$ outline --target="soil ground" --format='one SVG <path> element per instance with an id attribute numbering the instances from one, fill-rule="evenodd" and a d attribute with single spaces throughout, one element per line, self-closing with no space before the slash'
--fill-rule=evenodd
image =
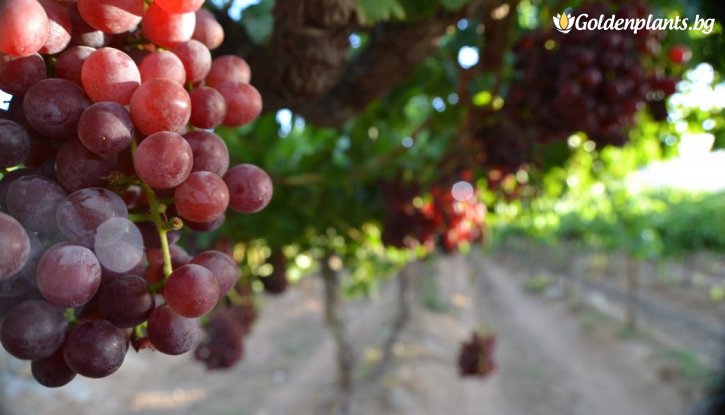
<path id="1" fill-rule="evenodd" d="M 643 336 L 625 336 L 620 324 L 592 311 L 573 306 L 567 301 L 528 293 L 522 288 L 525 277 L 490 258 L 475 256 L 465 258 L 456 256 L 423 265 L 415 282 L 415 304 L 411 319 L 395 349 L 395 358 L 386 375 L 375 383 L 360 382 L 352 400 L 351 415 L 415 415 L 614 415 L 685 415 L 698 399 L 703 380 L 690 377 L 683 362 Z M 4 355 L 0 356 L 0 401 L 4 415 L 50 414 L 95 414 L 312 415 L 328 414 L 335 400 L 335 346 L 323 322 L 320 279 L 308 278 L 280 298 L 264 298 L 260 317 L 245 345 L 247 353 L 243 362 L 227 372 L 208 372 L 190 356 L 172 357 L 153 352 L 130 353 L 121 369 L 114 376 L 99 380 L 78 378 L 64 388 L 52 390 L 37 386 L 29 375 L 29 365 Z M 351 302 L 347 308 L 348 328 L 357 350 L 360 363 L 359 378 L 372 366 L 395 310 L 396 295 L 393 280 L 378 298 Z M 460 379 L 455 363 L 461 342 L 476 328 L 483 326 L 497 334 L 496 371 L 486 379 Z"/>

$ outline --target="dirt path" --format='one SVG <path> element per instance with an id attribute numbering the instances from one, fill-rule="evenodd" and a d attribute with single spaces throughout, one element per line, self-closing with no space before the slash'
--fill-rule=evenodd
<path id="1" fill-rule="evenodd" d="M 396 351 L 396 359 L 388 374 L 376 384 L 360 384 L 352 406 L 352 415 L 441 415 L 445 414 L 468 415 L 682 415 L 694 396 L 685 394 L 679 383 L 665 383 L 656 375 L 663 364 L 654 347 L 638 339 L 621 339 L 616 326 L 603 320 L 588 325 L 563 302 L 554 302 L 522 292 L 520 279 L 488 260 L 455 258 L 442 259 L 422 272 L 434 274 L 440 300 L 449 306 L 444 312 L 434 312 L 421 305 L 429 293 L 422 277 L 418 278 L 416 309 Z M 190 357 L 168 357 L 155 353 L 130 354 L 120 372 L 104 380 L 77 379 L 65 389 L 49 390 L 35 386 L 28 376 L 28 365 L 0 356 L 0 381 L 4 386 L 0 396 L 7 415 L 46 414 L 50 415 L 87 414 L 319 415 L 327 413 L 334 394 L 334 346 L 322 322 L 321 286 L 316 278 L 310 278 L 281 298 L 265 298 L 261 318 L 247 343 L 244 363 L 227 372 L 207 373 L 197 364 L 189 363 Z M 368 368 L 394 311 L 395 290 L 389 288 L 380 298 L 350 304 L 351 331 L 362 362 L 360 373 Z M 457 376 L 455 361 L 460 343 L 477 326 L 484 323 L 497 334 L 497 371 L 486 380 L 464 380 Z"/>

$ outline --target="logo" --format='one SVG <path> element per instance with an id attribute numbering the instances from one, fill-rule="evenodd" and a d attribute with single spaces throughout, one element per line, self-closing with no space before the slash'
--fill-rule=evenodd
<path id="1" fill-rule="evenodd" d="M 558 14 L 553 17 L 553 21 L 556 28 L 559 32 L 565 33 L 569 33 L 574 25 L 574 21 L 571 14 L 567 14 L 565 12 L 560 15 Z"/>

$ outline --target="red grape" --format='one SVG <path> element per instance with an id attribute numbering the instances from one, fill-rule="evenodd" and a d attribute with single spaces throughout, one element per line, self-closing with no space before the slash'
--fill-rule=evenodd
<path id="1" fill-rule="evenodd" d="M 224 97 L 227 104 L 227 110 L 223 125 L 230 127 L 238 127 L 249 123 L 259 116 L 262 110 L 262 98 L 258 91 L 250 84 L 244 83 L 223 82 L 217 88 Z"/>
<path id="2" fill-rule="evenodd" d="M 5 279 L 20 271 L 28 259 L 30 252 L 30 241 L 26 232 L 18 221 L 6 213 L 0 212 L 0 280 Z"/>
<path id="3" fill-rule="evenodd" d="M 680 44 L 673 46 L 670 50 L 669 54 L 669 58 L 672 63 L 681 64 L 687 62 L 691 59 L 692 55 L 691 50 L 687 46 Z"/>
<path id="4" fill-rule="evenodd" d="M 193 12 L 197 10 L 201 7 L 205 0 L 155 0 L 154 3 L 158 4 L 158 6 L 162 8 L 166 11 L 170 13 L 184 13 Z"/>
<path id="5" fill-rule="evenodd" d="M 56 64 L 55 73 L 57 77 L 71 81 L 81 86 L 82 86 L 81 76 L 83 63 L 96 49 L 86 46 L 82 46 L 78 45 L 67 49 L 58 57 Z"/>
<path id="6" fill-rule="evenodd" d="M 92 378 L 102 378 L 114 373 L 123 363 L 127 349 L 125 336 L 121 331 L 106 320 L 93 320 L 83 322 L 71 330 L 63 347 L 63 354 L 66 362 L 71 369 L 81 375 Z"/>
<path id="7" fill-rule="evenodd" d="M 154 43 L 165 48 L 172 48 L 178 44 L 190 40 L 194 32 L 196 18 L 194 12 L 184 13 L 169 13 L 159 6 L 155 0 L 148 8 L 143 16 L 142 29 L 145 36 Z"/>
<path id="8" fill-rule="evenodd" d="M 52 247 L 43 254 L 39 262 L 36 276 L 39 290 L 50 303 L 63 307 L 76 307 L 86 304 L 96 293 L 101 283 L 101 270 L 99 262 L 93 252 L 83 246 L 71 245 L 62 243 Z"/>
<path id="9" fill-rule="evenodd" d="M 197 222 L 211 222 L 222 216 L 226 210 L 229 204 L 229 192 L 225 183 L 218 175 L 205 171 L 198 171 L 190 174 L 187 180 L 176 188 L 174 196 L 178 213 L 182 218 Z"/>
<path id="10" fill-rule="evenodd" d="M 165 50 L 161 50 L 152 53 L 143 58 L 139 66 L 141 75 L 142 83 L 155 79 L 167 79 L 175 82 L 183 86 L 186 79 L 186 74 L 183 63 L 179 57 L 173 53 Z"/>
<path id="11" fill-rule="evenodd" d="M 141 277 L 134 275 L 127 275 L 115 279 L 104 285 L 101 290 L 99 300 L 99 310 L 102 316 L 119 328 L 130 328 L 142 323 L 147 320 L 154 308 L 154 297 L 149 290 L 148 282 Z"/>
<path id="12" fill-rule="evenodd" d="M 9 94 L 21 96 L 25 94 L 30 87 L 40 81 L 46 78 L 46 69 L 45 62 L 39 54 L 32 54 L 27 56 L 14 58 L 12 56 L 0 54 L 0 88 Z"/>
<path id="13" fill-rule="evenodd" d="M 133 222 L 121 217 L 115 217 L 104 222 L 96 228 L 94 246 L 94 250 L 102 267 L 112 272 L 119 273 L 129 272 L 143 260 L 144 250 L 143 239 L 139 230 Z"/>
<path id="14" fill-rule="evenodd" d="M 77 2 L 79 11 L 84 20 L 92 27 L 106 33 L 115 34 L 122 33 L 130 30 L 138 25 L 144 12 L 144 0 L 78 0 Z"/>
<path id="15" fill-rule="evenodd" d="M 213 14 L 205 9 L 201 8 L 195 12 L 196 18 L 196 23 L 194 32 L 192 38 L 201 42 L 206 45 L 208 49 L 213 50 L 220 46 L 224 40 L 224 31 L 222 26 L 215 18 Z"/>
<path id="16" fill-rule="evenodd" d="M 63 355 L 63 349 L 59 348 L 56 352 L 49 356 L 41 359 L 33 360 L 31 364 L 31 372 L 35 380 L 41 385 L 52 388 L 64 386 L 69 383 L 75 378 L 76 374 L 73 370 L 69 368 Z"/>
<path id="17" fill-rule="evenodd" d="M 248 164 L 242 164 L 233 167 L 225 174 L 224 180 L 228 187 L 230 196 L 230 207 L 236 211 L 243 213 L 254 213 L 263 209 L 270 202 L 273 192 L 273 185 L 270 177 L 265 171 L 254 165 Z"/>
<path id="18" fill-rule="evenodd" d="M 195 127 L 205 129 L 211 129 L 215 128 L 222 123 L 226 115 L 227 106 L 226 101 L 222 95 L 216 89 L 209 87 L 200 87 L 193 90 L 190 95 L 191 105 L 191 114 L 189 122 Z"/>
<path id="19" fill-rule="evenodd" d="M 55 219 L 55 215 L 58 205 L 67 197 L 65 192 L 55 181 L 39 175 L 29 175 L 20 178 L 12 183 L 9 187 L 6 198 L 7 210 L 28 229 L 42 233 L 51 234 L 58 229 Z"/>
<path id="20" fill-rule="evenodd" d="M 177 55 L 183 63 L 186 75 L 185 83 L 195 83 L 204 79 L 210 71 L 212 60 L 210 50 L 202 43 L 195 40 L 190 40 L 186 42 L 180 43 L 173 48 L 173 53 Z"/>
<path id="21" fill-rule="evenodd" d="M 110 39 L 109 35 L 90 26 L 82 17 L 78 9 L 78 4 L 75 0 L 67 6 L 67 10 L 73 25 L 73 29 L 71 41 L 71 45 L 81 45 L 96 48 L 100 48 L 107 45 L 109 43 Z"/>
<path id="22" fill-rule="evenodd" d="M 217 279 L 221 294 L 224 295 L 234 286 L 241 274 L 240 269 L 231 257 L 224 253 L 216 250 L 209 250 L 196 255 L 190 263 L 199 265 L 210 270 Z"/>
<path id="23" fill-rule="evenodd" d="M 105 47 L 95 51 L 87 58 L 83 64 L 81 76 L 83 87 L 93 102 L 106 101 L 112 101 L 127 106 L 132 95 L 141 83 L 140 73 L 134 61 L 125 53 L 115 48 Z"/>
<path id="24" fill-rule="evenodd" d="M 152 345 L 159 351 L 166 354 L 175 355 L 186 353 L 196 347 L 201 338 L 201 330 L 198 318 L 187 318 L 178 314 L 167 305 L 162 305 L 154 310 L 149 317 L 148 322 L 148 337 Z"/>
<path id="25" fill-rule="evenodd" d="M 128 110 L 120 104 L 113 102 L 100 102 L 92 105 L 85 110 L 79 119 L 78 128 L 78 137 L 85 147 L 94 153 L 102 157 L 118 153 L 127 148 L 132 140 L 134 132 L 134 125 Z"/>
<path id="26" fill-rule="evenodd" d="M 204 130 L 194 130 L 183 135 L 189 144 L 193 152 L 193 165 L 192 172 L 201 171 L 207 171 L 219 176 L 223 176 L 228 169 L 229 163 L 229 155 L 227 147 L 225 143 L 219 136 L 212 132 Z"/>
<path id="27" fill-rule="evenodd" d="M 64 341 L 67 324 L 61 309 L 43 300 L 33 299 L 21 303 L 15 306 L 8 312 L 3 321 L 0 330 L 0 339 L 4 348 L 15 357 L 22 359 L 41 359 L 51 355 L 60 348 Z"/>
<path id="28" fill-rule="evenodd" d="M 200 317 L 213 309 L 220 297 L 219 285 L 215 276 L 207 269 L 201 266 L 193 264 L 188 264 L 180 267 L 173 271 L 166 282 L 163 292 L 165 298 L 169 306 L 177 313 L 182 316 L 190 318 Z"/>
<path id="29" fill-rule="evenodd" d="M 225 55 L 215 58 L 212 62 L 211 67 L 205 81 L 207 85 L 216 88 L 225 82 L 238 83 L 249 83 L 251 76 L 251 71 L 249 66 L 245 60 L 235 55 Z"/>
<path id="30" fill-rule="evenodd" d="M 160 189 L 170 189 L 176 187 L 188 178 L 193 166 L 193 152 L 187 141 L 175 133 L 162 131 L 151 135 L 141 142 L 134 156 L 134 167 L 139 178 L 143 180 L 151 186 Z"/>
<path id="31" fill-rule="evenodd" d="M 68 13 L 64 7 L 51 0 L 41 0 L 41 4 L 45 11 L 49 22 L 49 29 L 48 36 L 43 46 L 38 52 L 42 54 L 55 54 L 64 50 L 71 40 L 72 22 Z"/>
<path id="32" fill-rule="evenodd" d="M 168 79 L 154 79 L 144 83 L 134 92 L 130 102 L 130 106 L 132 117 L 137 128 L 142 134 L 149 135 L 161 131 L 182 132 L 189 120 L 191 112 L 191 103 L 189 95 L 182 86 Z"/>
<path id="33" fill-rule="evenodd" d="M 0 26 L 4 33 L 0 38 L 0 52 L 6 53 L 13 56 L 26 56 L 37 52 L 45 44 L 49 31 L 49 24 L 47 15 L 40 3 L 36 0 L 5 0 L 0 5 Z"/>
<path id="34" fill-rule="evenodd" d="M 76 136 L 77 124 L 82 112 L 91 104 L 81 88 L 72 82 L 62 79 L 50 78 L 41 80 L 29 88 L 23 100 L 23 108 L 28 122 L 36 131 L 49 138 L 63 139 Z"/>
<path id="35" fill-rule="evenodd" d="M 96 233 L 100 225 L 113 218 L 127 218 L 128 212 L 124 200 L 108 189 L 98 188 L 84 188 L 71 193 L 66 199 L 59 204 L 56 213 L 57 223 L 62 233 L 70 242 L 90 248 L 94 246 Z"/>
<path id="36" fill-rule="evenodd" d="M 88 187 L 101 186 L 106 185 L 106 178 L 116 167 L 116 156 L 101 157 L 91 152 L 77 139 L 68 139 L 60 148 L 57 154 L 55 167 L 57 179 L 66 191 L 71 192 Z"/>

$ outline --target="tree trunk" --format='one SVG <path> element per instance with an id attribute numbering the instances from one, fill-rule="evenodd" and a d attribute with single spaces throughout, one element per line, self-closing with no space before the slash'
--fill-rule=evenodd
<path id="1" fill-rule="evenodd" d="M 628 254 L 627 257 L 626 271 L 627 283 L 627 309 L 626 320 L 627 326 L 630 330 L 635 331 L 637 330 L 637 319 L 639 280 L 639 261 L 633 256 Z"/>
<path id="2" fill-rule="evenodd" d="M 337 415 L 345 415 L 349 413 L 354 384 L 353 380 L 355 364 L 353 348 L 345 327 L 343 304 L 341 293 L 339 272 L 331 268 L 329 261 L 330 257 L 326 255 L 321 262 L 321 275 L 324 285 L 325 318 L 327 326 L 331 332 L 337 348 L 338 384 L 339 399 L 335 404 L 330 412 Z"/>
<path id="3" fill-rule="evenodd" d="M 394 355 L 394 349 L 399 340 L 401 333 L 407 325 L 410 319 L 412 299 L 411 296 L 411 281 L 416 273 L 418 262 L 412 262 L 405 265 L 397 275 L 398 291 L 397 311 L 390 331 L 382 346 L 381 360 L 379 362 L 370 373 L 369 381 L 375 381 L 384 375 L 393 359 Z"/>

